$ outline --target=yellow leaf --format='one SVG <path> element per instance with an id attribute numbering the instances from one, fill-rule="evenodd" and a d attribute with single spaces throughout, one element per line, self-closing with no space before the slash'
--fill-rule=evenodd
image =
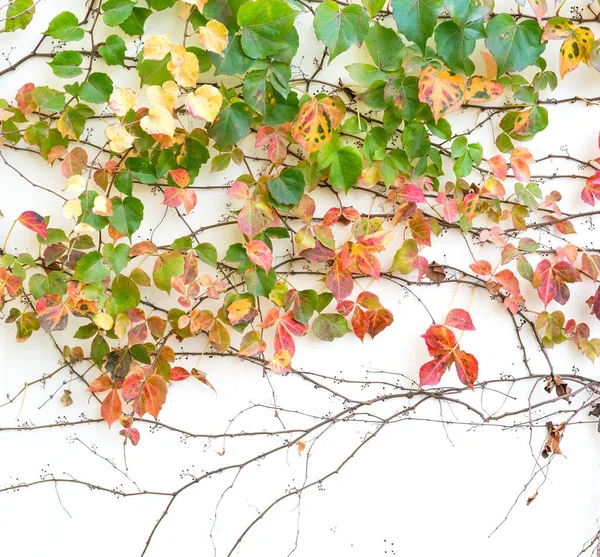
<path id="1" fill-rule="evenodd" d="M 487 51 L 483 50 L 479 52 L 484 62 L 486 69 L 486 74 L 489 79 L 494 78 L 497 74 L 497 65 L 495 60 L 491 54 Z"/>
<path id="2" fill-rule="evenodd" d="M 94 204 L 92 210 L 94 214 L 107 217 L 113 215 L 112 204 L 111 200 L 105 196 L 98 195 L 94 200 Z"/>
<path id="3" fill-rule="evenodd" d="M 198 59 L 195 54 L 189 52 L 181 45 L 176 45 L 171 48 L 171 60 L 167 63 L 167 68 L 178 85 L 184 87 L 194 87 L 198 78 L 199 78 L 200 72 Z"/>
<path id="4" fill-rule="evenodd" d="M 218 89 L 210 85 L 202 85 L 193 93 L 187 95 L 185 105 L 186 109 L 192 117 L 205 120 L 209 122 L 213 122 L 220 110 L 223 99 L 222 95 Z"/>
<path id="5" fill-rule="evenodd" d="M 468 79 L 466 84 L 465 101 L 480 102 L 488 102 L 496 99 L 503 94 L 503 86 L 499 83 L 491 79 L 481 76 L 473 76 Z"/>
<path id="6" fill-rule="evenodd" d="M 74 227 L 73 231 L 76 235 L 85 234 L 90 234 L 96 231 L 94 227 L 87 223 L 81 222 L 83 223 L 79 223 Z"/>
<path id="7" fill-rule="evenodd" d="M 565 39 L 560 49 L 559 62 L 560 73 L 563 78 L 568 73 L 576 69 L 580 62 L 588 63 L 590 54 L 594 43 L 594 37 L 592 31 L 586 27 L 580 27 L 575 29 L 569 38 Z"/>
<path id="8" fill-rule="evenodd" d="M 172 137 L 175 131 L 175 121 L 170 111 L 161 105 L 156 105 L 149 109 L 148 115 L 143 117 L 140 122 L 141 128 L 147 133 L 151 135 L 162 134 Z"/>
<path id="9" fill-rule="evenodd" d="M 143 55 L 145 60 L 162 60 L 171 51 L 172 42 L 168 36 L 164 35 L 152 35 L 145 41 Z"/>
<path id="10" fill-rule="evenodd" d="M 137 101 L 137 96 L 136 92 L 129 88 L 116 88 L 111 95 L 109 101 L 109 106 L 117 116 L 121 117 L 126 115 L 128 111 L 134 107 Z"/>
<path id="11" fill-rule="evenodd" d="M 176 103 L 179 91 L 178 85 L 173 81 L 167 81 L 161 86 L 156 85 L 148 87 L 147 96 L 152 105 L 161 105 L 171 112 L 173 111 Z"/>
<path id="12" fill-rule="evenodd" d="M 466 89 L 464 80 L 461 76 L 449 71 L 439 70 L 433 66 L 428 66 L 421 73 L 419 80 L 419 100 L 428 104 L 431 108 L 436 122 L 442 117 L 455 110 L 461 107 L 465 99 L 465 93 Z"/>
<path id="13" fill-rule="evenodd" d="M 216 20 L 209 20 L 205 27 L 200 27 L 198 30 L 200 44 L 204 49 L 218 54 L 224 57 L 223 50 L 228 46 L 228 30 L 223 24 Z"/>
<path id="14" fill-rule="evenodd" d="M 114 324 L 114 320 L 112 316 L 108 314 L 104 313 L 98 313 L 93 316 L 93 321 L 96 326 L 104 330 L 110 330 Z"/>
<path id="15" fill-rule="evenodd" d="M 123 124 L 117 123 L 119 124 L 113 124 L 107 127 L 105 134 L 109 142 L 109 146 L 110 150 L 116 153 L 121 153 L 131 148 L 136 137 L 129 133 Z"/>
<path id="16" fill-rule="evenodd" d="M 61 115 L 58 121 L 56 126 L 58 130 L 61 134 L 63 138 L 68 137 L 76 141 L 80 140 L 79 139 L 78 135 L 74 128 L 69 112 L 65 110 Z M 11 116 L 14 115 L 10 112 Z"/>
<path id="17" fill-rule="evenodd" d="M 64 190 L 69 193 L 76 193 L 78 194 L 84 191 L 85 187 L 85 181 L 82 175 L 72 175 L 67 181 Z"/>
<path id="18" fill-rule="evenodd" d="M 77 198 L 69 200 L 64 204 L 62 209 L 63 215 L 66 219 L 77 218 L 82 214 L 82 209 L 80 200 Z"/>
<path id="19" fill-rule="evenodd" d="M 292 129 L 292 135 L 295 141 L 310 153 L 318 149 L 324 144 L 331 140 L 333 129 L 338 127 L 346 113 L 346 109 L 342 100 L 338 97 L 327 97 L 323 99 L 318 99 L 315 97 L 311 100 L 306 102 L 302 106 Z"/>

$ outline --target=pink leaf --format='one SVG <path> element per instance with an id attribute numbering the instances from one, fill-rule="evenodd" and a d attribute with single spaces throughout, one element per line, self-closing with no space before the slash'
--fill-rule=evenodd
<path id="1" fill-rule="evenodd" d="M 470 331 L 475 330 L 470 314 L 466 311 L 461 309 L 452 309 L 448 314 L 445 321 L 445 325 L 464 331 Z"/>
<path id="2" fill-rule="evenodd" d="M 271 269 L 273 257 L 270 249 L 262 240 L 252 240 L 246 244 L 245 249 L 250 260 L 256 265 L 262 268 L 267 272 Z"/>

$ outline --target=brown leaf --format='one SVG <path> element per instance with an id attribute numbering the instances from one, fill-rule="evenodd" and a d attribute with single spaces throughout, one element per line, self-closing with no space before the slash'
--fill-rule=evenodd
<path id="1" fill-rule="evenodd" d="M 547 431 L 547 435 L 542 452 L 542 456 L 547 459 L 552 453 L 562 455 L 560 444 L 562 437 L 562 435 L 566 427 L 566 422 L 564 422 L 559 425 L 555 425 L 551 422 L 547 422 L 546 425 Z"/>
<path id="2" fill-rule="evenodd" d="M 72 405 L 73 401 L 71 395 L 71 391 L 67 389 L 65 389 L 61 399 L 62 404 L 66 407 Z"/>

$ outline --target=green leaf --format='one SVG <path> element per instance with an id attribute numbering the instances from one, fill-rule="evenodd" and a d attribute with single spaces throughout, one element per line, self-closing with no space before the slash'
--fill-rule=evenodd
<path id="1" fill-rule="evenodd" d="M 280 204 L 286 206 L 297 206 L 304 192 L 305 184 L 304 177 L 301 171 L 296 168 L 287 168 L 281 172 L 278 176 L 269 179 L 268 184 L 268 188 L 269 192 L 275 201 Z"/>
<path id="2" fill-rule="evenodd" d="M 131 171 L 127 170 L 123 170 L 117 174 L 114 180 L 114 184 L 117 190 L 126 195 L 131 195 L 133 188 L 133 177 Z"/>
<path id="3" fill-rule="evenodd" d="M 112 298 L 115 305 L 111 308 L 111 312 L 115 315 L 119 313 L 123 313 L 130 309 L 135 308 L 140 302 L 140 294 L 139 289 L 132 279 L 124 275 L 117 275 L 112 282 L 111 290 Z"/>
<path id="4" fill-rule="evenodd" d="M 79 27 L 79 23 L 77 17 L 72 12 L 64 11 L 52 19 L 45 33 L 55 39 L 66 42 L 82 40 L 85 34 L 84 30 Z"/>
<path id="5" fill-rule="evenodd" d="M 488 24 L 486 29 L 487 35 L 485 42 L 486 46 L 496 61 L 498 70 L 498 76 L 508 72 L 520 71 L 535 63 L 537 59 L 545 49 L 545 43 L 541 43 L 542 30 L 536 21 L 528 20 L 517 24 L 514 18 L 507 14 L 498 14 Z"/>
<path id="6" fill-rule="evenodd" d="M 90 355 L 92 360 L 98 368 L 102 369 L 104 362 L 105 356 L 110 353 L 110 349 L 106 340 L 102 335 L 98 334 L 94 339 L 91 346 Z"/>
<path id="7" fill-rule="evenodd" d="M 469 75 L 473 74 L 475 66 L 469 57 L 474 51 L 476 44 L 476 40 L 483 36 L 477 31 L 466 27 L 460 27 L 452 21 L 446 21 L 436 27 L 434 34 L 435 41 L 438 53 L 444 62 L 452 71 Z"/>
<path id="8" fill-rule="evenodd" d="M 245 54 L 254 59 L 266 58 L 276 54 L 287 46 L 285 42 L 286 37 L 293 27 L 294 21 L 298 13 L 291 8 L 287 3 L 281 0 L 254 0 L 243 3 L 238 12 L 237 20 L 241 30 L 241 44 Z"/>
<path id="9" fill-rule="evenodd" d="M 153 185 L 157 180 L 155 168 L 148 160 L 140 157 L 131 157 L 126 160 L 125 166 L 130 171 L 133 180 L 133 178 L 147 185 Z M 127 187 L 124 183 L 123 187 Z"/>
<path id="10" fill-rule="evenodd" d="M 244 53 L 242 49 L 241 40 L 240 36 L 234 35 L 229 37 L 229 44 L 223 52 L 223 57 L 215 53 L 208 52 L 209 58 L 215 67 L 215 75 L 240 75 L 245 73 L 255 61 Z"/>
<path id="11" fill-rule="evenodd" d="M 106 40 L 105 44 L 99 47 L 98 52 L 107 64 L 108 65 L 124 65 L 124 58 L 126 50 L 125 42 L 119 35 L 110 35 Z"/>
<path id="12" fill-rule="evenodd" d="M 151 358 L 148 350 L 145 345 L 141 344 L 137 344 L 130 347 L 129 352 L 132 358 L 133 358 L 139 362 L 147 365 L 151 364 Z"/>
<path id="13" fill-rule="evenodd" d="M 15 0 L 8 8 L 5 15 L 6 22 L 4 32 L 12 32 L 21 29 L 25 29 L 32 19 L 35 12 L 35 4 L 34 0 Z"/>
<path id="14" fill-rule="evenodd" d="M 427 41 L 432 35 L 437 22 L 437 18 L 443 6 L 443 0 L 392 0 L 392 4 L 393 15 L 399 30 L 408 40 L 414 42 L 424 52 Z"/>
<path id="15" fill-rule="evenodd" d="M 67 293 L 67 287 L 68 277 L 64 273 L 57 271 L 51 271 L 48 275 L 42 274 L 36 274 L 32 276 L 29 281 L 29 290 L 36 300 L 50 293 L 62 296 Z"/>
<path id="16" fill-rule="evenodd" d="M 111 269 L 117 275 L 127 266 L 129 259 L 129 253 L 130 249 L 128 245 L 124 244 L 119 244 L 115 246 L 112 244 L 106 244 L 103 250 L 103 255 Z"/>
<path id="17" fill-rule="evenodd" d="M 61 133 L 66 137 L 70 137 L 74 139 L 79 139 L 84 130 L 86 121 L 85 116 L 78 111 L 68 106 L 65 109 L 59 120 Z"/>
<path id="18" fill-rule="evenodd" d="M 320 314 L 313 323 L 312 327 L 315 334 L 320 340 L 331 342 L 336 338 L 340 338 L 351 331 L 345 317 L 339 314 Z"/>
<path id="19" fill-rule="evenodd" d="M 485 20 L 490 18 L 494 8 L 494 0 L 445 0 L 445 6 L 448 10 L 454 22 L 459 26 L 463 26 L 469 23 Z"/>
<path id="20" fill-rule="evenodd" d="M 80 98 L 85 101 L 98 104 L 108 102 L 109 98 L 113 91 L 113 83 L 111 79 L 106 73 L 94 72 L 88 78 L 81 86 L 79 92 Z"/>
<path id="21" fill-rule="evenodd" d="M 32 97 L 33 99 L 39 107 L 54 112 L 59 112 L 63 110 L 66 104 L 65 94 L 45 86 L 35 87 L 32 93 Z"/>
<path id="22" fill-rule="evenodd" d="M 195 252 L 200 259 L 207 264 L 213 267 L 216 267 L 217 261 L 218 256 L 216 248 L 212 244 L 208 243 L 199 243 L 194 249 Z"/>
<path id="23" fill-rule="evenodd" d="M 111 225 L 119 232 L 126 235 L 130 238 L 133 233 L 138 229 L 143 219 L 144 207 L 142 203 L 139 199 L 132 197 L 127 197 L 122 201 L 117 198 L 113 199 L 113 215 L 107 218 Z"/>
<path id="24" fill-rule="evenodd" d="M 157 11 L 161 11 L 174 6 L 177 0 L 146 0 L 149 7 Z"/>
<path id="25" fill-rule="evenodd" d="M 219 147 L 223 147 L 236 144 L 240 140 L 245 137 L 250 129 L 252 121 L 252 116 L 247 106 L 243 103 L 234 103 L 222 108 L 209 131 L 209 135 Z"/>
<path id="26" fill-rule="evenodd" d="M 369 13 L 370 16 L 373 17 L 381 10 L 382 10 L 386 0 L 362 0 L 362 3 Z"/>
<path id="27" fill-rule="evenodd" d="M 136 3 L 136 1 L 128 0 L 109 0 L 102 5 L 104 23 L 111 28 L 124 22 L 131 14 Z"/>
<path id="28" fill-rule="evenodd" d="M 402 136 L 402 142 L 408 156 L 411 160 L 415 158 L 424 156 L 429 152 L 430 144 L 430 140 L 425 126 L 420 122 L 413 122 L 405 127 Z"/>
<path id="29" fill-rule="evenodd" d="M 102 261 L 102 255 L 97 250 L 84 255 L 79 260 L 75 268 L 73 279 L 88 283 L 101 282 L 109 276 L 111 270 Z"/>
<path id="30" fill-rule="evenodd" d="M 146 8 L 134 7 L 130 16 L 123 22 L 119 26 L 128 36 L 141 36 L 144 32 L 144 26 L 147 19 L 152 13 L 152 11 Z"/>
<path id="31" fill-rule="evenodd" d="M 330 61 L 353 45 L 360 45 L 369 30 L 369 15 L 363 7 L 356 5 L 349 5 L 340 10 L 338 4 L 332 0 L 327 0 L 318 6 L 315 12 L 314 27 L 317 38 L 323 42 L 330 50 Z"/>
<path id="32" fill-rule="evenodd" d="M 261 267 L 252 267 L 246 271 L 244 277 L 248 291 L 256 296 L 260 296 L 267 297 L 273 288 L 277 280 L 277 275 L 274 269 L 271 269 L 267 274 Z"/>
<path id="33" fill-rule="evenodd" d="M 362 173 L 362 157 L 359 150 L 353 146 L 346 146 L 336 150 L 331 144 L 324 146 L 319 153 L 319 170 L 329 167 L 329 182 L 332 186 L 342 189 L 346 194 L 356 184 Z"/>
<path id="34" fill-rule="evenodd" d="M 391 29 L 387 28 L 376 22 L 370 29 L 365 39 L 365 45 L 373 61 L 379 69 L 386 71 L 395 71 L 399 69 L 403 58 L 405 49 L 402 41 L 398 35 Z"/>
<path id="35" fill-rule="evenodd" d="M 170 294 L 171 288 L 171 278 L 175 276 L 179 276 L 183 274 L 185 261 L 183 256 L 181 253 L 172 251 L 162 253 L 158 258 L 153 271 L 153 279 L 157 288 Z"/>
<path id="36" fill-rule="evenodd" d="M 519 182 L 515 186 L 515 193 L 519 202 L 521 202 L 533 211 L 537 210 L 538 204 L 537 199 L 542 199 L 543 195 L 539 185 L 535 183 L 531 183 L 526 186 Z"/>
<path id="37" fill-rule="evenodd" d="M 83 61 L 82 55 L 78 51 L 65 50 L 57 53 L 52 61 L 48 63 L 57 77 L 66 78 L 71 78 L 81 74 L 84 71 L 79 67 Z"/>
<path id="38" fill-rule="evenodd" d="M 352 79 L 362 85 L 369 86 L 378 80 L 387 80 L 387 74 L 373 65 L 360 63 L 354 63 L 346 67 Z"/>

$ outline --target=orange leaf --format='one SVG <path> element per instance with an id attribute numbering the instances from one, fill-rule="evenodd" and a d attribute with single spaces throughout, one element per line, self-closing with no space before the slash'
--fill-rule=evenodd
<path id="1" fill-rule="evenodd" d="M 427 66 L 421 73 L 419 80 L 419 100 L 428 104 L 431 108 L 436 122 L 442 117 L 451 112 L 461 107 L 465 99 L 466 88 L 464 80 L 461 76 L 449 71 L 445 71 L 439 70 L 433 66 Z"/>
<path id="2" fill-rule="evenodd" d="M 122 410 L 122 403 L 117 390 L 112 389 L 103 401 L 101 407 L 101 417 L 108 423 L 109 427 L 121 416 Z"/>
<path id="3" fill-rule="evenodd" d="M 328 97 L 321 99 L 315 97 L 302 106 L 292 129 L 292 135 L 296 142 L 304 148 L 310 153 L 316 150 L 322 145 L 330 141 L 332 136 L 332 132 L 341 122 L 346 113 L 346 109 L 342 100 L 338 97 Z"/>

